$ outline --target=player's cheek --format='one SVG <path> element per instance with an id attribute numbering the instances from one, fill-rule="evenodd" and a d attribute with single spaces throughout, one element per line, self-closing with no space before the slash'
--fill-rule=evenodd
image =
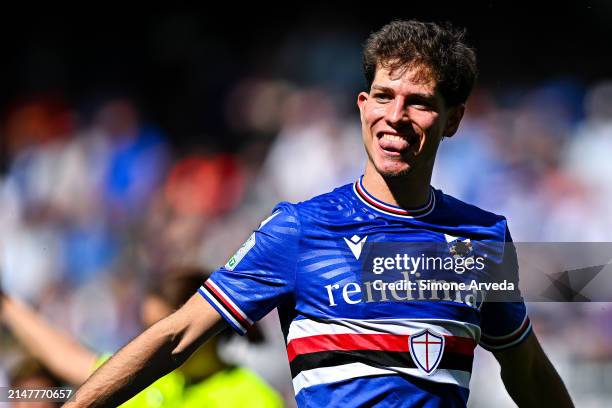
<path id="1" fill-rule="evenodd" d="M 441 127 L 441 124 L 439 120 L 437 115 L 426 114 L 422 114 L 413 118 L 413 127 L 421 133 L 425 133 L 427 135 L 432 135 L 438 133 Z"/>
<path id="2" fill-rule="evenodd" d="M 366 120 L 369 124 L 373 124 L 385 116 L 385 109 L 384 107 L 377 104 L 374 104 L 369 106 L 366 110 L 365 115 Z"/>

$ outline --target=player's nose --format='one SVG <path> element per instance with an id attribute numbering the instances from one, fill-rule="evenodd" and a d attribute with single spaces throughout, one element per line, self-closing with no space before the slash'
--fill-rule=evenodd
<path id="1" fill-rule="evenodd" d="M 408 112 L 406 108 L 404 98 L 395 98 L 392 103 L 388 104 L 387 109 L 385 115 L 385 119 L 389 124 L 393 126 L 402 124 L 409 121 Z"/>

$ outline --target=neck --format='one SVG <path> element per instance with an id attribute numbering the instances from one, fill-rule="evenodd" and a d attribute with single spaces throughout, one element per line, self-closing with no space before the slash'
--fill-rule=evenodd
<path id="1" fill-rule="evenodd" d="M 390 178 L 385 178 L 376 170 L 372 164 L 368 162 L 363 179 L 363 184 L 366 190 L 376 198 L 386 203 L 407 209 L 420 207 L 428 203 L 430 191 L 430 186 L 432 171 L 422 172 L 411 172 L 405 176 Z"/>

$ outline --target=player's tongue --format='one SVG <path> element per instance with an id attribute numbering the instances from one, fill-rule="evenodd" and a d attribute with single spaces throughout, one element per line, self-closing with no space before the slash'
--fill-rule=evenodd
<path id="1" fill-rule="evenodd" d="M 405 137 L 396 136 L 396 135 L 383 134 L 379 139 L 379 146 L 384 150 L 389 152 L 400 153 L 404 152 L 408 149 L 410 145 L 408 141 Z"/>

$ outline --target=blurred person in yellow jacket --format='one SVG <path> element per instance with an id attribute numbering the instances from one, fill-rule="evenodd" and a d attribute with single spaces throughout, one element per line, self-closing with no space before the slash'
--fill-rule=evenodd
<path id="1" fill-rule="evenodd" d="M 216 407 L 283 407 L 283 401 L 279 394 L 255 373 L 246 368 L 228 365 L 218 355 L 217 348 L 223 334 L 200 348 L 179 368 L 164 376 L 122 405 L 127 408 Z M 84 382 L 93 371 L 109 359 L 110 355 L 97 355 L 69 335 L 51 325 L 29 306 L 5 294 L 0 289 L 0 319 L 27 350 L 57 377 L 70 384 L 77 386 Z M 157 284 L 150 287 L 141 308 L 141 318 L 144 325 L 148 327 L 180 307 L 202 283 L 209 274 L 197 269 L 184 269 L 171 272 Z M 261 338 L 261 333 L 253 332 L 250 339 L 257 341 Z"/>

